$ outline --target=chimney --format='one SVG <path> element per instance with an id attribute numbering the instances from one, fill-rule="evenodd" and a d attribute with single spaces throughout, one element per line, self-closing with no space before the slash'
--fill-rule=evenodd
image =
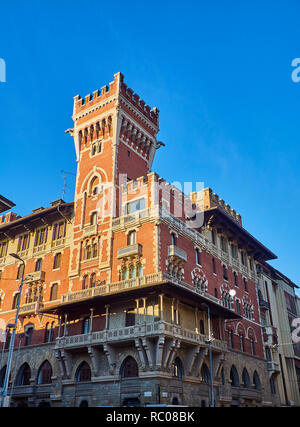
<path id="1" fill-rule="evenodd" d="M 17 218 L 17 214 L 13 212 L 9 212 L 6 214 L 6 218 L 5 223 L 9 223 L 16 220 Z"/>

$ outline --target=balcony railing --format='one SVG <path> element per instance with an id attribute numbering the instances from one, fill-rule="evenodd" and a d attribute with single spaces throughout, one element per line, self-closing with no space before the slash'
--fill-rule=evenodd
<path id="1" fill-rule="evenodd" d="M 177 325 L 171 324 L 164 321 L 159 321 L 153 323 L 138 325 L 116 329 L 107 330 L 72 336 L 65 336 L 56 339 L 56 348 L 59 349 L 63 348 L 68 349 L 83 347 L 90 345 L 96 345 L 103 344 L 110 342 L 131 341 L 142 336 L 145 337 L 153 337 L 162 335 L 180 339 L 188 343 L 200 345 L 206 348 L 208 336 L 200 334 L 195 331 L 183 328 Z M 212 348 L 216 351 L 227 351 L 227 343 L 216 339 L 212 341 Z"/>
<path id="2" fill-rule="evenodd" d="M 272 361 L 268 361 L 267 364 L 267 370 L 270 372 L 275 373 L 279 373 L 280 371 L 279 363 Z"/>
<path id="3" fill-rule="evenodd" d="M 134 256 L 138 255 L 141 256 L 142 254 L 142 245 L 138 244 L 135 244 L 131 245 L 118 249 L 117 256 L 118 259 L 126 257 Z"/>

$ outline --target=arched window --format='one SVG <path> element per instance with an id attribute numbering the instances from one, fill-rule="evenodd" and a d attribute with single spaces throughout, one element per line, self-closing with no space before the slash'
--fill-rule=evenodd
<path id="1" fill-rule="evenodd" d="M 239 376 L 236 368 L 233 364 L 231 368 L 230 375 L 231 385 L 234 387 L 239 387 L 240 385 Z"/>
<path id="2" fill-rule="evenodd" d="M 234 278 L 234 285 L 237 287 L 239 287 L 238 282 L 238 276 L 236 272 L 234 270 L 233 274 Z"/>
<path id="3" fill-rule="evenodd" d="M 84 319 L 83 322 L 83 329 L 82 333 L 85 334 L 89 333 L 90 331 L 90 318 L 88 317 Z"/>
<path id="4" fill-rule="evenodd" d="M 87 289 L 88 287 L 88 277 L 86 274 L 83 278 L 82 283 L 82 289 Z"/>
<path id="5" fill-rule="evenodd" d="M 210 373 L 208 368 L 206 364 L 204 362 L 201 369 L 201 381 L 206 382 L 204 383 L 209 383 L 210 381 Z"/>
<path id="6" fill-rule="evenodd" d="M 173 367 L 172 365 L 173 371 L 173 376 L 177 377 L 178 378 L 183 378 L 184 376 L 184 370 L 182 362 L 180 359 L 180 358 L 177 357 L 173 363 Z"/>
<path id="7" fill-rule="evenodd" d="M 255 372 L 254 370 L 253 379 L 254 388 L 258 390 L 261 390 L 261 382 L 258 374 L 256 370 Z"/>
<path id="8" fill-rule="evenodd" d="M 87 362 L 85 362 L 85 361 L 81 363 L 77 369 L 75 376 L 76 383 L 77 382 L 83 382 L 90 381 L 91 379 L 91 371 L 90 367 Z"/>
<path id="9" fill-rule="evenodd" d="M 31 371 L 29 365 L 26 363 L 24 363 L 19 370 L 16 379 L 16 386 L 21 386 L 30 385 Z"/>
<path id="10" fill-rule="evenodd" d="M 138 377 L 139 375 L 138 366 L 136 361 L 133 357 L 129 356 L 123 361 L 123 362 L 120 369 L 121 378 L 123 378 Z"/>
<path id="11" fill-rule="evenodd" d="M 244 368 L 242 374 L 243 387 L 246 388 L 251 388 L 251 383 L 249 374 L 246 368 Z"/>
<path id="12" fill-rule="evenodd" d="M 176 236 L 174 232 L 172 232 L 171 235 L 171 245 L 175 245 L 174 246 L 176 245 L 176 240 L 177 240 Z"/>
<path id="13" fill-rule="evenodd" d="M 40 258 L 36 260 L 35 268 L 35 272 L 41 271 L 42 265 L 42 258 Z"/>
<path id="14" fill-rule="evenodd" d="M 51 288 L 50 297 L 50 301 L 52 301 L 57 300 L 58 296 L 58 284 L 56 283 L 54 283 Z"/>
<path id="15" fill-rule="evenodd" d="M 97 285 L 96 277 L 96 273 L 92 273 L 91 277 L 90 278 L 90 285 L 91 289 L 92 287 L 96 287 Z"/>
<path id="16" fill-rule="evenodd" d="M 224 265 L 223 266 L 223 276 L 224 280 L 228 281 L 227 267 Z"/>
<path id="17" fill-rule="evenodd" d="M 49 384 L 53 381 L 51 380 L 52 374 L 52 368 L 49 362 L 46 360 L 40 367 L 38 373 L 37 380 L 37 384 L 40 385 L 45 384 Z"/>
<path id="18" fill-rule="evenodd" d="M 92 245 L 92 258 L 96 258 L 98 255 L 98 244 L 96 240 L 93 240 Z"/>
<path id="19" fill-rule="evenodd" d="M 54 269 L 56 269 L 60 268 L 61 264 L 61 253 L 57 253 L 54 258 L 53 270 Z"/>
<path id="20" fill-rule="evenodd" d="M 44 341 L 45 343 L 53 341 L 54 337 L 54 322 L 50 323 L 49 321 L 46 325 L 45 332 L 45 336 Z"/>
<path id="21" fill-rule="evenodd" d="M 212 270 L 214 274 L 217 274 L 216 267 L 215 259 L 213 257 L 212 260 Z"/>

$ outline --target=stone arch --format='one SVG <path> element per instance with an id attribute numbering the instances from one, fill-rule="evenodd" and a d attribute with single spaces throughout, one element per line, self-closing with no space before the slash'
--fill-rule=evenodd
<path id="1" fill-rule="evenodd" d="M 239 375 L 236 367 L 234 366 L 236 365 L 232 365 L 231 367 L 230 374 L 231 386 L 234 387 L 239 387 L 240 385 Z"/>
<path id="2" fill-rule="evenodd" d="M 30 385 L 31 373 L 31 369 L 27 362 L 26 362 L 22 364 L 17 373 L 15 380 L 15 385 L 18 386 L 23 386 Z"/>
<path id="3" fill-rule="evenodd" d="M 91 379 L 92 373 L 91 368 L 89 363 L 84 359 L 85 360 L 81 360 L 80 363 L 77 364 L 77 369 L 76 367 L 74 378 L 75 382 L 79 382 L 90 381 Z"/>
<path id="4" fill-rule="evenodd" d="M 257 342 L 257 338 L 256 334 L 254 330 L 250 325 L 247 329 L 246 334 L 246 338 L 251 339 L 249 338 L 253 338 L 255 342 Z"/>
<path id="5" fill-rule="evenodd" d="M 245 327 L 242 322 L 238 322 L 235 329 L 235 333 L 236 335 L 243 334 L 246 338 L 246 331 Z"/>
<path id="6" fill-rule="evenodd" d="M 127 378 L 138 377 L 139 375 L 139 367 L 137 362 L 135 358 L 130 355 L 126 357 L 125 357 L 120 367 L 120 377 L 123 378 Z"/>
<path id="7" fill-rule="evenodd" d="M 80 189 L 80 193 L 82 193 L 85 191 L 89 192 L 88 191 L 88 188 L 89 190 L 91 180 L 95 177 L 98 177 L 100 183 L 106 183 L 108 182 L 108 178 L 106 173 L 104 169 L 97 167 L 96 167 L 88 173 L 84 179 L 81 185 Z"/>
<path id="8" fill-rule="evenodd" d="M 51 378 L 53 374 L 52 366 L 48 360 L 45 360 L 39 367 L 37 376 L 36 381 L 38 385 L 45 384 L 49 384 L 52 382 Z"/>
<path id="9" fill-rule="evenodd" d="M 247 369 L 245 368 L 244 367 L 242 374 L 243 387 L 246 388 L 251 388 L 251 383 L 250 376 Z"/>

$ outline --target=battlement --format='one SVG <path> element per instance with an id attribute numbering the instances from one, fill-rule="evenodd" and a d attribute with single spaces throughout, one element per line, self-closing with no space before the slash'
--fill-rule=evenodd
<path id="1" fill-rule="evenodd" d="M 208 188 L 203 189 L 203 206 L 204 210 L 208 210 L 215 207 L 219 207 L 232 217 L 234 220 L 238 222 L 241 227 L 242 225 L 242 219 L 240 214 L 237 214 L 235 210 L 231 208 L 229 204 L 228 204 L 215 193 L 213 193 L 212 189 L 208 187 Z M 192 199 L 194 203 L 193 196 L 192 198 Z"/>
<path id="2" fill-rule="evenodd" d="M 74 96 L 74 104 L 73 113 L 74 115 L 83 112 L 88 109 L 100 102 L 102 102 L 114 95 L 120 94 L 136 108 L 140 112 L 146 117 L 156 126 L 158 126 L 159 116 L 159 111 L 155 106 L 153 109 L 135 93 L 132 89 L 128 88 L 124 81 L 124 76 L 120 72 L 114 75 L 114 81 L 108 84 L 109 86 L 106 85 L 101 88 L 101 90 L 95 90 L 94 92 L 87 95 L 83 98 L 79 95 Z"/>

